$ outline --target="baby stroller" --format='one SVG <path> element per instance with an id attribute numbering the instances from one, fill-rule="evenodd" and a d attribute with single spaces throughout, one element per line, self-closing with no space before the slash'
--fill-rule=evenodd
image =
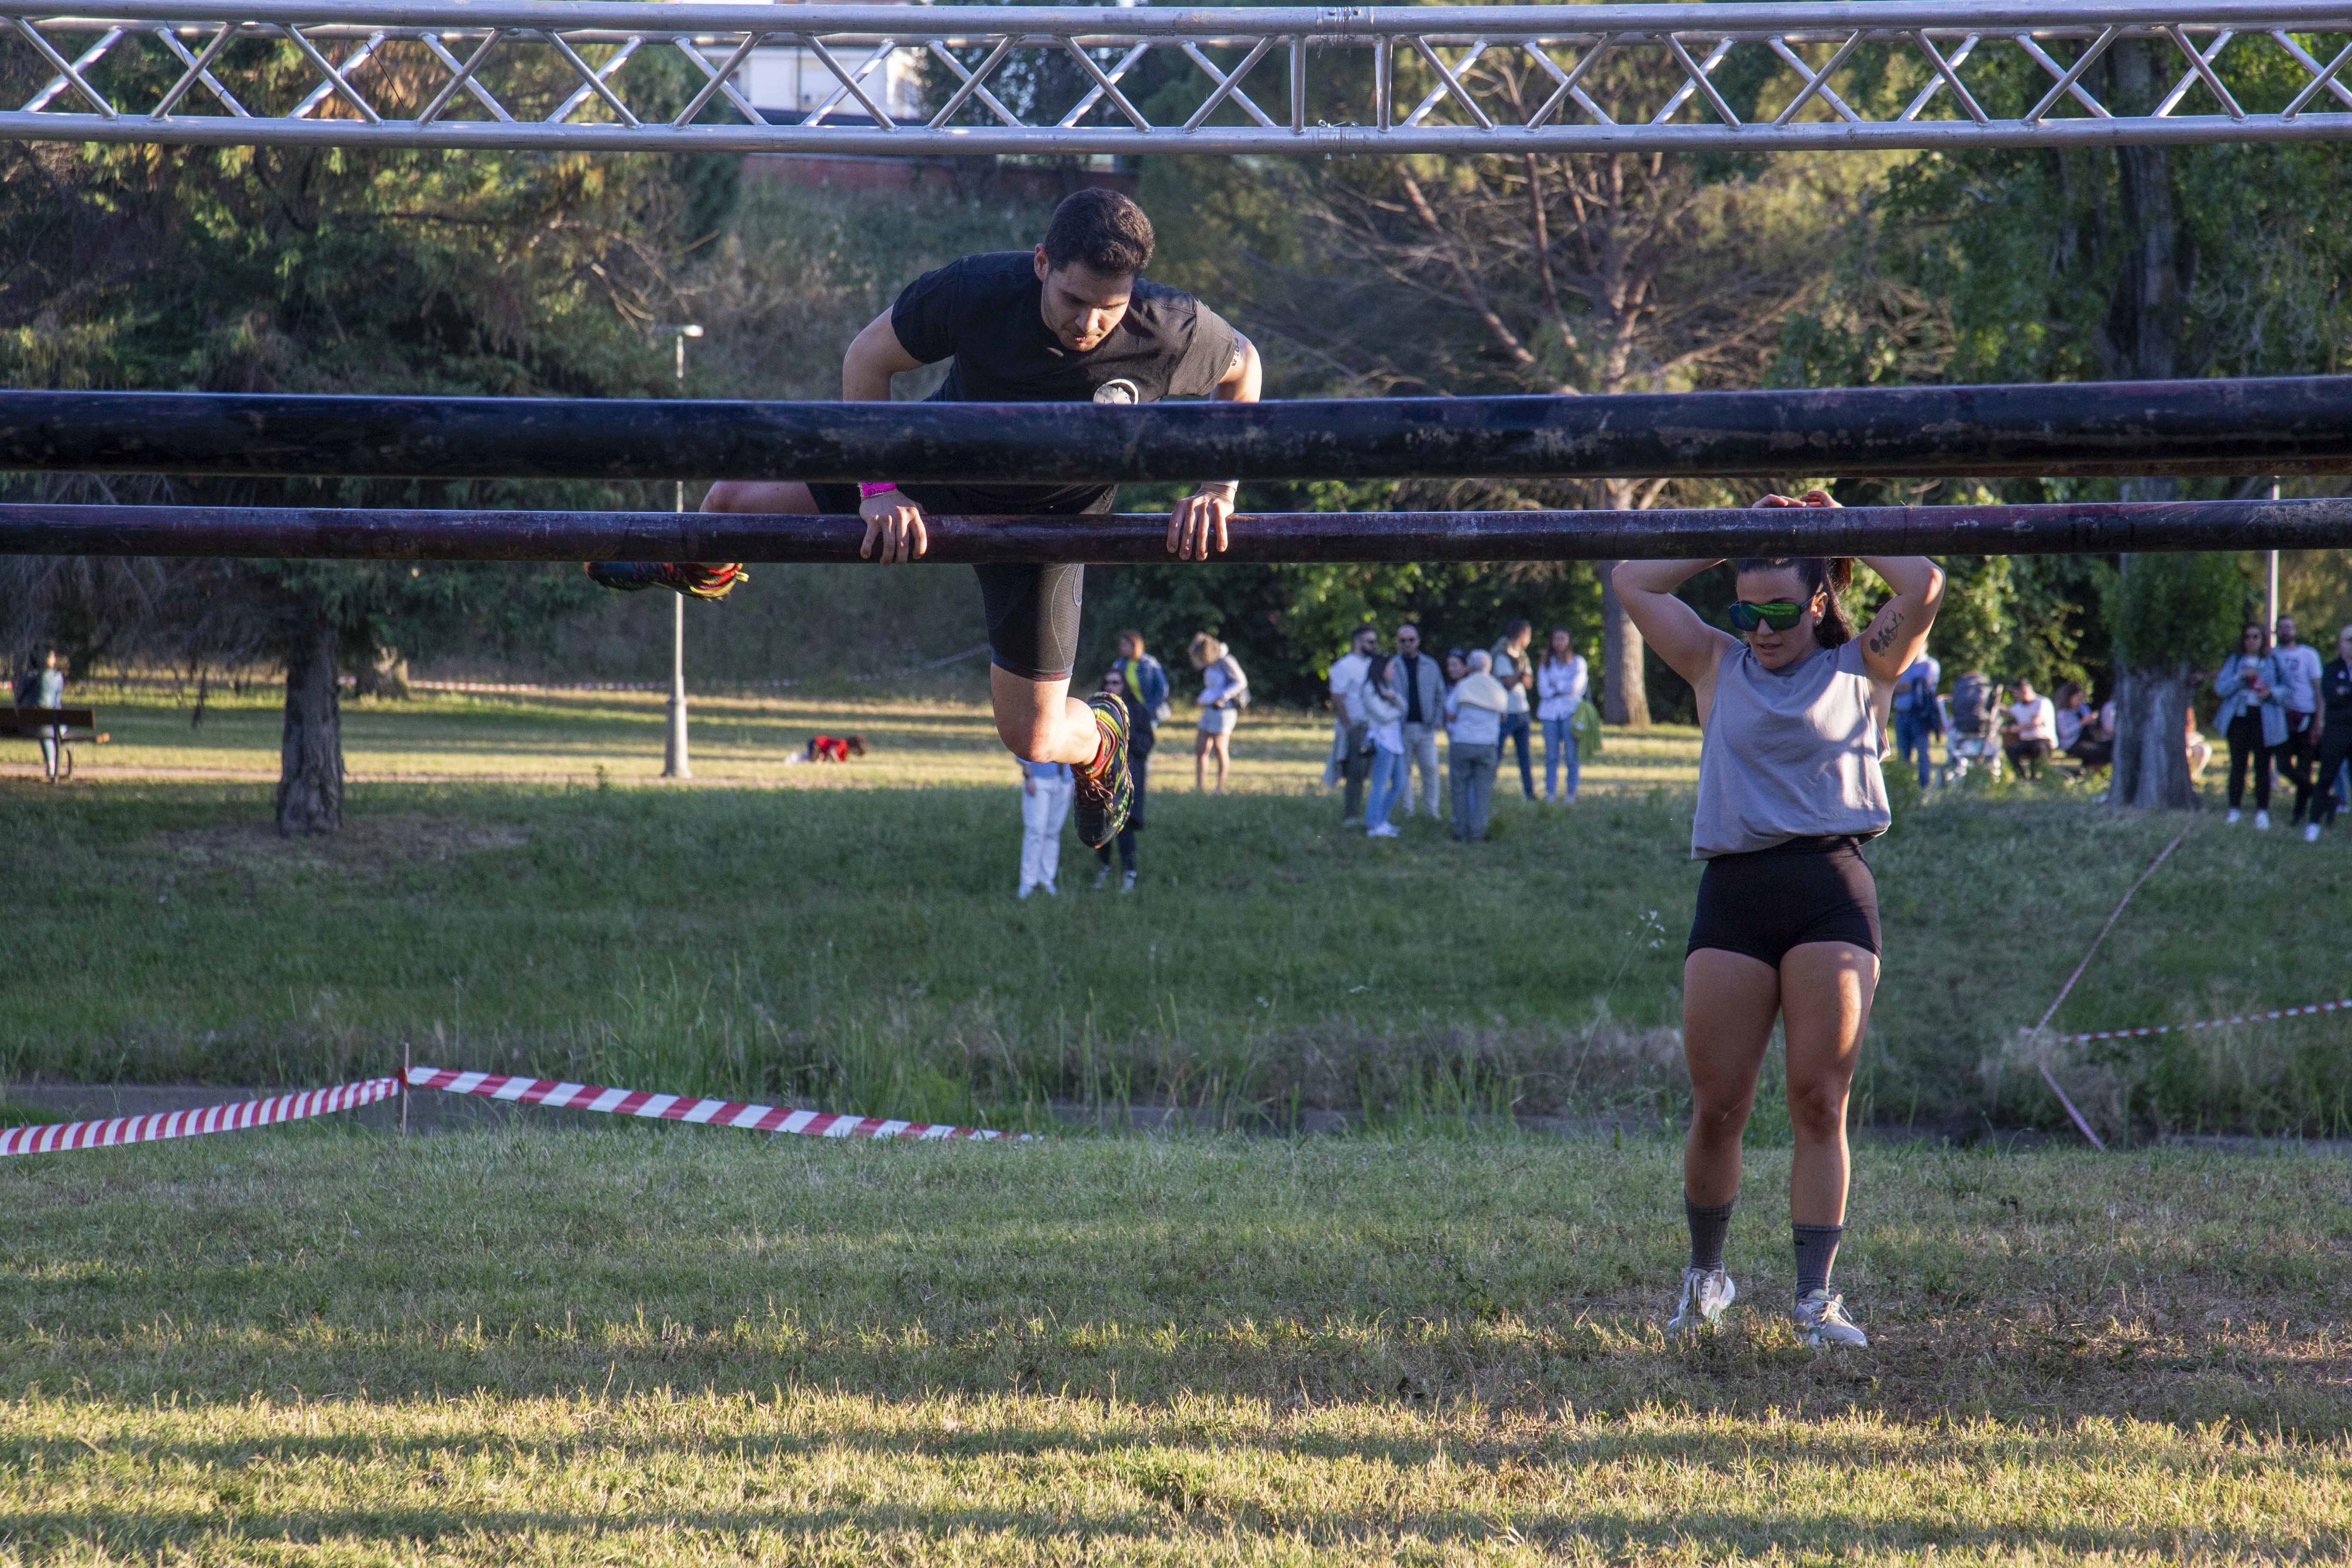
<path id="1" fill-rule="evenodd" d="M 1952 785 L 1973 771 L 1982 771 L 1992 783 L 2001 778 L 2005 756 L 1994 719 L 2000 691 L 1980 675 L 1969 674 L 1955 683 L 1946 726 L 1947 759 L 1938 777 L 1945 786 Z"/>

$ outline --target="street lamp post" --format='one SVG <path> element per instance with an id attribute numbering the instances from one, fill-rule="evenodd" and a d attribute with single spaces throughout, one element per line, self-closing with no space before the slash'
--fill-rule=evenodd
<path id="1" fill-rule="evenodd" d="M 662 777 L 683 780 L 691 778 L 688 751 L 688 710 L 684 675 L 685 595 L 674 595 L 671 683 L 667 710 L 667 726 Z M 703 336 L 703 328 L 698 324 L 681 324 L 660 328 L 674 334 L 676 378 L 680 396 L 684 394 L 687 339 Z M 676 482 L 675 510 L 681 513 L 685 510 L 685 486 L 682 479 Z"/>

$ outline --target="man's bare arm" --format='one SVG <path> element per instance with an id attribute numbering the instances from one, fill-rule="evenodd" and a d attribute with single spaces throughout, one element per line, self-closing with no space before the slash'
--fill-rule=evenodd
<path id="1" fill-rule="evenodd" d="M 907 352 L 897 336 L 890 311 L 885 310 L 858 333 L 845 356 L 843 367 L 843 398 L 846 401 L 890 401 L 892 375 L 919 369 L 923 363 Z"/>
<path id="2" fill-rule="evenodd" d="M 843 367 L 843 396 L 845 401 L 890 401 L 892 375 L 920 368 L 922 363 L 906 351 L 895 331 L 891 311 L 884 311 L 861 331 L 845 353 Z M 896 489 L 863 498 L 858 510 L 866 526 L 860 556 L 876 557 L 885 565 L 909 561 L 927 552 L 928 533 L 920 509 Z M 886 481 L 890 476 L 876 475 L 875 481 Z"/>
<path id="3" fill-rule="evenodd" d="M 1204 560 L 1213 552 L 1222 553 L 1228 548 L 1230 522 L 1238 486 L 1228 480 L 1206 483 L 1171 511 L 1167 548 L 1181 559 Z M 1224 376 L 1212 388 L 1212 398 L 1218 401 L 1259 402 L 1264 380 L 1263 363 L 1254 344 L 1236 331 L 1233 360 Z"/>

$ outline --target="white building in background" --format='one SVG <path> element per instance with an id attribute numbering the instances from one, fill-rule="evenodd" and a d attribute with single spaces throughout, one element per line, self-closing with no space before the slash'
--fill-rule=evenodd
<path id="1" fill-rule="evenodd" d="M 774 121 L 790 122 L 818 109 L 841 89 L 840 80 L 811 49 L 782 46 L 754 48 L 736 73 L 733 86 Z M 845 71 L 897 121 L 922 118 L 919 48 L 898 48 L 860 79 L 856 76 L 870 51 L 851 46 L 836 46 L 831 51 Z M 826 117 L 826 122 L 852 125 L 871 122 L 854 96 L 845 94 Z M 873 4 L 919 3 L 922 0 L 869 0 Z"/>
<path id="2" fill-rule="evenodd" d="M 736 86 L 753 105 L 772 119 L 792 120 L 815 110 L 842 89 L 840 80 L 814 52 L 798 47 L 755 47 L 738 72 Z M 915 51 L 901 47 L 860 79 L 862 89 L 897 121 L 921 119 L 921 89 Z M 854 96 L 846 95 L 826 116 L 825 123 L 868 124 L 871 121 Z M 854 77 L 865 61 L 865 51 L 836 47 L 832 51 L 843 68 Z"/>

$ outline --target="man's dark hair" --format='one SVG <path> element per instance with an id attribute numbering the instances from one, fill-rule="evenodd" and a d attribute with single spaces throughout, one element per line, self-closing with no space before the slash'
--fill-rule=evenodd
<path id="1" fill-rule="evenodd" d="M 1130 277 L 1143 272 L 1152 256 L 1156 240 L 1150 219 L 1135 202 L 1116 191 L 1091 187 L 1073 194 L 1057 205 L 1042 243 L 1049 267 L 1056 270 L 1076 263 L 1104 277 Z"/>
<path id="2" fill-rule="evenodd" d="M 1504 635 L 1507 639 L 1517 637 L 1524 632 L 1531 632 L 1531 623 L 1524 618 L 1515 618 L 1507 625 Z"/>
<path id="3" fill-rule="evenodd" d="M 1369 621 L 1360 625 L 1350 635 L 1349 640 L 1351 644 L 1357 639 L 1367 634 L 1370 635 L 1377 640 L 1380 635 L 1380 628 L 1376 624 Z"/>

